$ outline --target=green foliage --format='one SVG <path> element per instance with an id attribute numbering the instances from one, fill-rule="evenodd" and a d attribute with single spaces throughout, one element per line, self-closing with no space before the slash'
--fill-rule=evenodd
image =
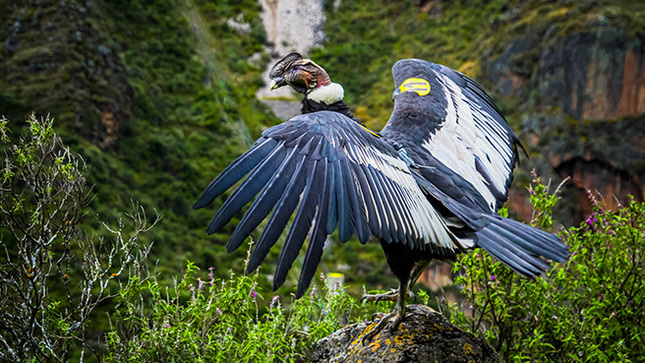
<path id="1" fill-rule="evenodd" d="M 88 351 L 96 353 L 96 347 L 90 336 L 94 333 L 90 320 L 96 310 L 113 296 L 114 281 L 128 275 L 130 269 L 144 263 L 148 251 L 139 244 L 138 234 L 147 230 L 145 215 L 138 209 L 132 217 L 134 225 L 130 230 L 121 223 L 115 228 L 105 227 L 112 238 L 96 239 L 85 236 L 79 226 L 87 220 L 87 205 L 90 197 L 86 183 L 84 161 L 63 146 L 55 133 L 50 118 L 41 119 L 31 116 L 27 121 L 29 133 L 15 144 L 11 143 L 7 119 L 0 119 L 0 148 L 5 156 L 0 183 L 0 329 L 0 361 L 49 361 L 64 362 L 81 357 Z"/>
<path id="2" fill-rule="evenodd" d="M 645 295 L 645 204 L 632 200 L 630 204 L 615 212 L 607 212 L 597 208 L 593 215 L 579 227 L 572 228 L 562 234 L 572 252 L 568 261 L 557 265 L 547 274 L 532 280 L 518 276 L 484 253 L 463 255 L 455 266 L 455 271 L 466 271 L 457 280 L 467 297 L 466 305 L 472 305 L 473 315 L 467 315 L 452 304 L 451 318 L 454 323 L 469 331 L 482 336 L 510 362 L 541 361 L 565 362 L 578 361 L 609 362 L 630 362 L 640 360 L 645 352 L 645 334 L 642 329 L 645 319 L 645 311 L 642 307 Z M 548 188 L 540 184 L 533 184 L 531 199 L 541 219 L 534 222 L 543 226 L 551 223 L 550 212 L 558 196 L 549 194 Z"/>
<path id="3" fill-rule="evenodd" d="M 112 317 L 115 325 L 113 331 L 108 334 L 109 361 L 130 362 L 232 362 L 297 362 L 310 360 L 316 342 L 339 328 L 354 311 L 356 303 L 350 296 L 342 291 L 331 291 L 325 287 L 320 293 L 314 290 L 299 300 L 291 300 L 289 309 L 283 307 L 279 295 L 275 295 L 267 305 L 262 296 L 263 291 L 258 282 L 258 274 L 240 277 L 231 271 L 227 280 L 214 277 L 211 267 L 208 276 L 204 276 L 194 264 L 189 262 L 183 278 L 172 286 L 165 286 L 154 278 L 143 279 L 133 278 L 129 286 L 121 290 L 116 312 Z"/>

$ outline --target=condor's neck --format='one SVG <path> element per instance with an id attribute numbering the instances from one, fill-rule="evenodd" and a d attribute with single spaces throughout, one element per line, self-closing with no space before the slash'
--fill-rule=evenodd
<path id="1" fill-rule="evenodd" d="M 308 98 L 304 98 L 302 102 L 302 106 L 301 111 L 302 114 L 310 113 L 320 111 L 331 111 L 338 112 L 350 118 L 354 119 L 354 116 L 349 107 L 343 100 L 338 101 L 329 105 L 312 100 Z"/>

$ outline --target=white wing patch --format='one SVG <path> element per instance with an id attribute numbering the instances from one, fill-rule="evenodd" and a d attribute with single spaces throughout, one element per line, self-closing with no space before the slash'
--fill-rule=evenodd
<path id="1" fill-rule="evenodd" d="M 506 195 L 506 185 L 511 175 L 514 161 L 514 152 L 512 146 L 512 141 L 506 130 L 477 104 L 468 101 L 457 84 L 449 78 L 437 73 L 437 80 L 443 85 L 447 102 L 446 118 L 435 134 L 430 134 L 428 139 L 422 146 L 446 166 L 471 183 L 486 201 L 492 211 L 496 212 L 498 199 L 491 189 L 496 190 L 498 195 Z M 477 165 L 478 160 L 480 166 L 479 171 Z M 488 174 L 488 178 L 482 174 Z"/>
<path id="2" fill-rule="evenodd" d="M 426 245 L 434 244 L 454 251 L 456 239 L 448 229 L 445 223 L 420 189 L 404 161 L 399 158 L 384 153 L 375 148 L 361 147 L 359 143 L 348 143 L 347 155 L 351 162 L 355 164 L 373 168 L 382 175 L 381 183 L 390 183 L 392 187 L 379 188 L 370 181 L 368 190 L 359 189 L 365 203 L 373 205 L 383 204 L 385 210 L 375 209 L 377 213 L 370 213 L 370 207 L 366 210 L 368 221 L 377 221 L 379 226 L 394 231 L 403 230 L 408 235 L 412 235 L 416 239 L 422 239 Z"/>

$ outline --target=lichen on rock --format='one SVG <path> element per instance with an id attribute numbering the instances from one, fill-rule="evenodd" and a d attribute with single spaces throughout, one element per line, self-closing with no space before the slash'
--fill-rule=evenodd
<path id="1" fill-rule="evenodd" d="M 426 306 L 420 305 L 409 305 L 408 314 L 397 331 L 392 332 L 386 327 L 370 341 L 363 344 L 362 337 L 376 325 L 378 321 L 368 321 L 348 326 L 319 341 L 315 350 L 312 361 L 317 363 L 338 362 L 356 363 L 381 362 L 486 362 L 502 362 L 501 358 L 492 347 L 483 340 L 454 326 L 442 315 Z"/>

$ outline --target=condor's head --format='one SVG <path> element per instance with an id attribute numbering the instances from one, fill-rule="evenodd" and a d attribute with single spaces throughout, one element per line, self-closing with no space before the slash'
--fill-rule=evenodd
<path id="1" fill-rule="evenodd" d="M 342 86 L 336 83 L 332 83 L 329 76 L 325 70 L 310 59 L 305 59 L 298 53 L 293 53 L 289 54 L 277 62 L 271 69 L 268 76 L 272 80 L 271 89 L 272 90 L 288 85 L 296 91 L 303 94 L 308 98 L 315 101 L 330 104 L 343 99 L 344 93 Z"/>

